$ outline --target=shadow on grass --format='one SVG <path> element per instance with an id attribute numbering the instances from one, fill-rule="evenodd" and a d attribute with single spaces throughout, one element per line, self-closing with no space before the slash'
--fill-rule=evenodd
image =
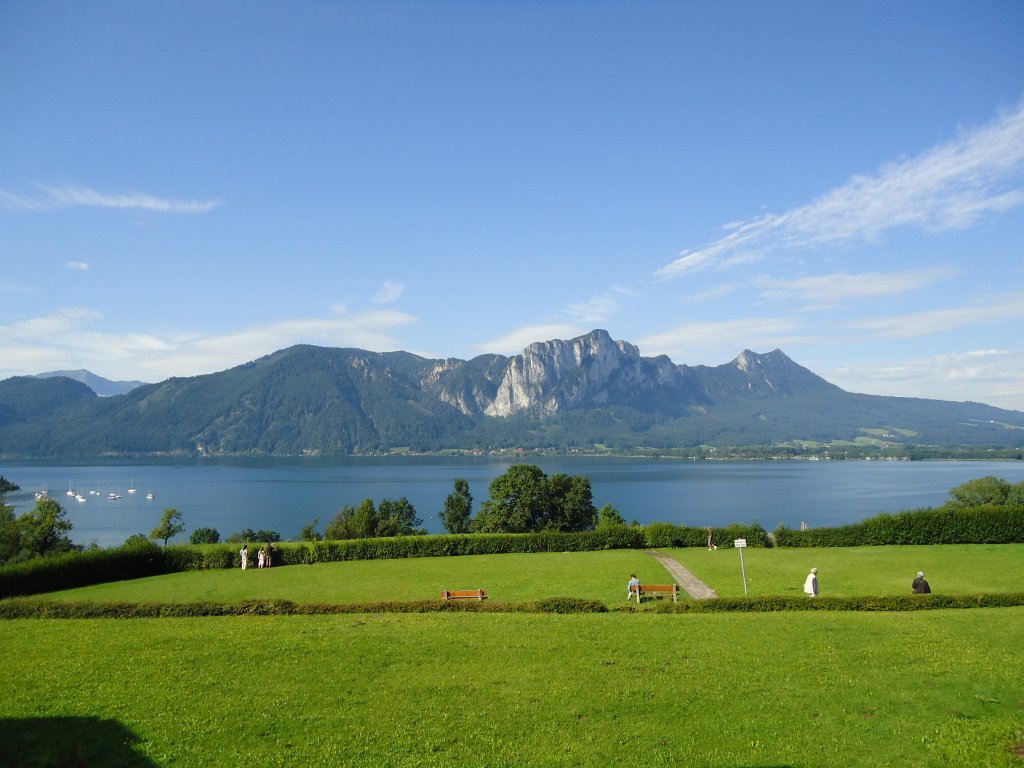
<path id="1" fill-rule="evenodd" d="M 119 767 L 156 768 L 156 764 L 138 752 L 134 747 L 141 739 L 117 721 L 90 717 L 53 717 L 49 718 L 20 718 L 0 719 L 0 765 L 22 768 L 111 768 Z"/>

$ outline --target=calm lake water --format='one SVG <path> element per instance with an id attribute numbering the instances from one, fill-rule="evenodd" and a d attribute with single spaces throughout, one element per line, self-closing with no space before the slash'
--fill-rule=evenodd
<path id="1" fill-rule="evenodd" d="M 215 527 L 223 538 L 246 528 L 276 530 L 286 539 L 296 537 L 301 527 L 318 517 L 321 529 L 342 505 L 360 503 L 363 499 L 408 498 L 431 534 L 443 532 L 438 516 L 456 478 L 468 479 L 476 510 L 489 495 L 488 484 L 515 461 L 490 458 L 388 457 L 321 460 L 251 459 L 162 460 L 70 462 L 7 462 L 0 465 L 0 474 L 22 488 L 6 497 L 20 515 L 34 507 L 34 492 L 45 488 L 64 508 L 73 524 L 71 539 L 78 544 L 118 545 L 135 532 L 147 534 L 157 525 L 164 509 L 170 506 L 182 512 L 187 534 L 197 527 Z M 611 503 L 629 521 L 719 526 L 757 521 L 770 531 L 781 523 L 797 528 L 805 520 L 812 528 L 852 523 L 877 514 L 938 505 L 947 500 L 950 487 L 991 474 L 1013 483 L 1024 481 L 1024 462 L 891 462 L 887 461 L 787 462 L 725 462 L 659 461 L 612 458 L 530 458 L 547 474 L 562 472 L 590 477 L 596 507 Z M 85 503 L 65 494 L 69 487 L 83 494 Z M 120 500 L 107 500 L 110 492 L 122 495 Z"/>

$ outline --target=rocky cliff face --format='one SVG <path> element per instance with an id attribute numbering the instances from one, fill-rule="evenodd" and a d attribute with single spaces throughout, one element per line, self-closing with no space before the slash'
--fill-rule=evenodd
<path id="1" fill-rule="evenodd" d="M 653 389 L 683 389 L 683 373 L 667 357 L 641 358 L 637 347 L 623 341 L 614 341 L 605 330 L 595 330 L 589 334 L 566 341 L 558 340 L 534 343 L 510 361 L 492 402 L 483 412 L 489 416 L 507 416 L 521 411 L 537 416 L 551 415 L 561 410 L 600 405 L 631 403 Z"/>

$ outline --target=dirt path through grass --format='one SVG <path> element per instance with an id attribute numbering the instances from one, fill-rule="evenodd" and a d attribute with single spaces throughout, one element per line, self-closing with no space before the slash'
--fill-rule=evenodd
<path id="1" fill-rule="evenodd" d="M 699 600 L 718 598 L 717 593 L 676 560 L 655 550 L 645 550 L 649 554 L 659 561 L 673 577 L 678 584 L 694 599 Z"/>

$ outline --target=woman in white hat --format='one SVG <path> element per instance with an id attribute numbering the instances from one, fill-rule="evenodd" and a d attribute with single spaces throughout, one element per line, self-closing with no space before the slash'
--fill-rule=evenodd
<path id="1" fill-rule="evenodd" d="M 810 572 L 806 578 L 804 585 L 804 592 L 811 597 L 815 597 L 818 595 L 818 591 L 817 568 L 811 568 Z"/>

